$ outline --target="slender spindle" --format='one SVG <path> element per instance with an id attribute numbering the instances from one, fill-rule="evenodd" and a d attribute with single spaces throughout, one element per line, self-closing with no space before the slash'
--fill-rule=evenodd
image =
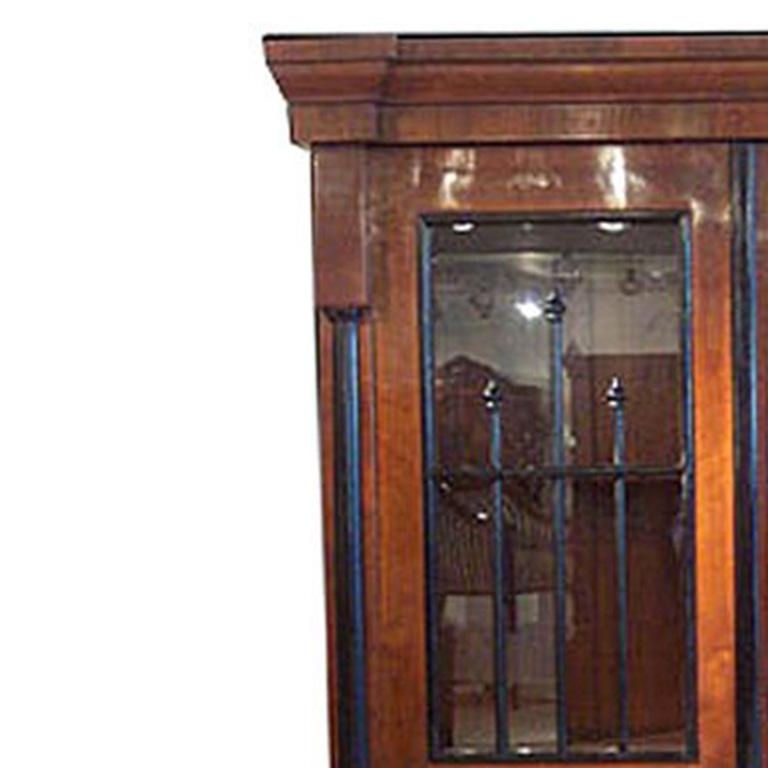
<path id="1" fill-rule="evenodd" d="M 490 416 L 490 435 L 489 458 L 492 469 L 498 475 L 492 484 L 493 506 L 493 564 L 494 586 L 494 655 L 496 750 L 499 756 L 507 756 L 509 749 L 508 676 L 507 665 L 507 634 L 508 616 L 505 527 L 503 508 L 503 488 L 501 446 L 501 394 L 497 381 L 489 380 L 483 392 L 483 398 Z"/>
<path id="2" fill-rule="evenodd" d="M 684 393 L 683 423 L 684 427 L 685 455 L 681 500 L 684 524 L 683 554 L 684 572 L 686 661 L 685 678 L 685 704 L 686 744 L 688 755 L 693 758 L 698 754 L 697 719 L 698 706 L 696 658 L 695 577 L 695 476 L 694 472 L 695 456 L 694 434 L 692 332 L 693 317 L 692 308 L 692 242 L 691 219 L 686 216 L 681 219 L 681 231 L 684 248 L 683 271 L 683 307 L 681 337 L 681 347 L 683 355 Z M 735 174 L 734 181 L 739 177 Z"/>
<path id="3" fill-rule="evenodd" d="M 627 750 L 629 741 L 628 672 L 628 599 L 627 534 L 626 468 L 625 407 L 626 396 L 622 381 L 618 376 L 614 376 L 606 393 L 606 400 L 614 415 L 613 463 L 617 470 L 614 482 L 616 555 L 618 603 L 618 658 L 619 752 L 624 754 Z"/>
<path id="4" fill-rule="evenodd" d="M 566 489 L 564 472 L 565 462 L 564 418 L 564 365 L 563 361 L 564 347 L 563 319 L 566 309 L 561 293 L 557 288 L 549 295 L 544 303 L 544 316 L 551 328 L 552 408 L 552 463 L 557 473 L 553 478 L 553 543 L 555 567 L 555 650 L 557 749 L 558 756 L 565 757 L 567 750 L 566 648 L 567 614 L 566 549 Z"/>

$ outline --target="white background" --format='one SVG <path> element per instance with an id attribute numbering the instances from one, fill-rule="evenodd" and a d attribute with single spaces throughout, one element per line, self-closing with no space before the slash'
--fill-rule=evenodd
<path id="1" fill-rule="evenodd" d="M 716 9 L 699 2 L 585 3 L 312 2 L 142 2 L 6 2 L 0 11 L 0 764 L 1 768 L 261 766 L 315 768 L 326 765 L 325 676 L 310 249 L 308 156 L 289 143 L 283 103 L 263 63 L 260 37 L 267 32 L 759 29 L 767 20 L 731 1 Z"/>

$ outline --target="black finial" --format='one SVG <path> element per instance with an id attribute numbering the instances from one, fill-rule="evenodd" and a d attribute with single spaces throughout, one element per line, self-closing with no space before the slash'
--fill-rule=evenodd
<path id="1" fill-rule="evenodd" d="M 560 290 L 556 287 L 547 297 L 544 302 L 543 309 L 545 319 L 551 323 L 557 323 L 561 322 L 566 309 Z"/>
<path id="2" fill-rule="evenodd" d="M 493 411 L 499 408 L 501 400 L 501 392 L 498 383 L 493 379 L 489 379 L 483 391 L 482 395 L 487 409 Z"/>
<path id="3" fill-rule="evenodd" d="M 626 400 L 626 395 L 623 383 L 618 376 L 613 376 L 610 384 L 606 392 L 605 397 L 606 401 L 610 408 L 615 409 L 621 408 Z"/>

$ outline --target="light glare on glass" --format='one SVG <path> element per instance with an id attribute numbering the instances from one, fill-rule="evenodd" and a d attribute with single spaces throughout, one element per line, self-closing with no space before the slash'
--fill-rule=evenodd
<path id="1" fill-rule="evenodd" d="M 531 298 L 515 301 L 515 307 L 522 317 L 530 321 L 540 318 L 543 314 L 543 310 L 540 303 Z"/>
<path id="2" fill-rule="evenodd" d="M 605 220 L 603 221 L 599 221 L 597 225 L 601 231 L 612 234 L 616 234 L 624 232 L 628 226 L 625 222 Z"/>

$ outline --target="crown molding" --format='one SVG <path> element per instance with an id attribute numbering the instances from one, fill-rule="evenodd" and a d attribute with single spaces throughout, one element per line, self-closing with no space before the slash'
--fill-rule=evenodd
<path id="1" fill-rule="evenodd" d="M 289 105 L 292 141 L 305 146 L 330 143 L 389 143 L 483 141 L 601 140 L 631 129 L 636 139 L 768 138 L 768 35 L 735 34 L 727 35 L 534 36 L 522 37 L 429 37 L 381 35 L 297 37 L 268 37 L 263 41 L 268 65 Z M 498 130 L 498 116 L 509 122 L 509 130 Z"/>

